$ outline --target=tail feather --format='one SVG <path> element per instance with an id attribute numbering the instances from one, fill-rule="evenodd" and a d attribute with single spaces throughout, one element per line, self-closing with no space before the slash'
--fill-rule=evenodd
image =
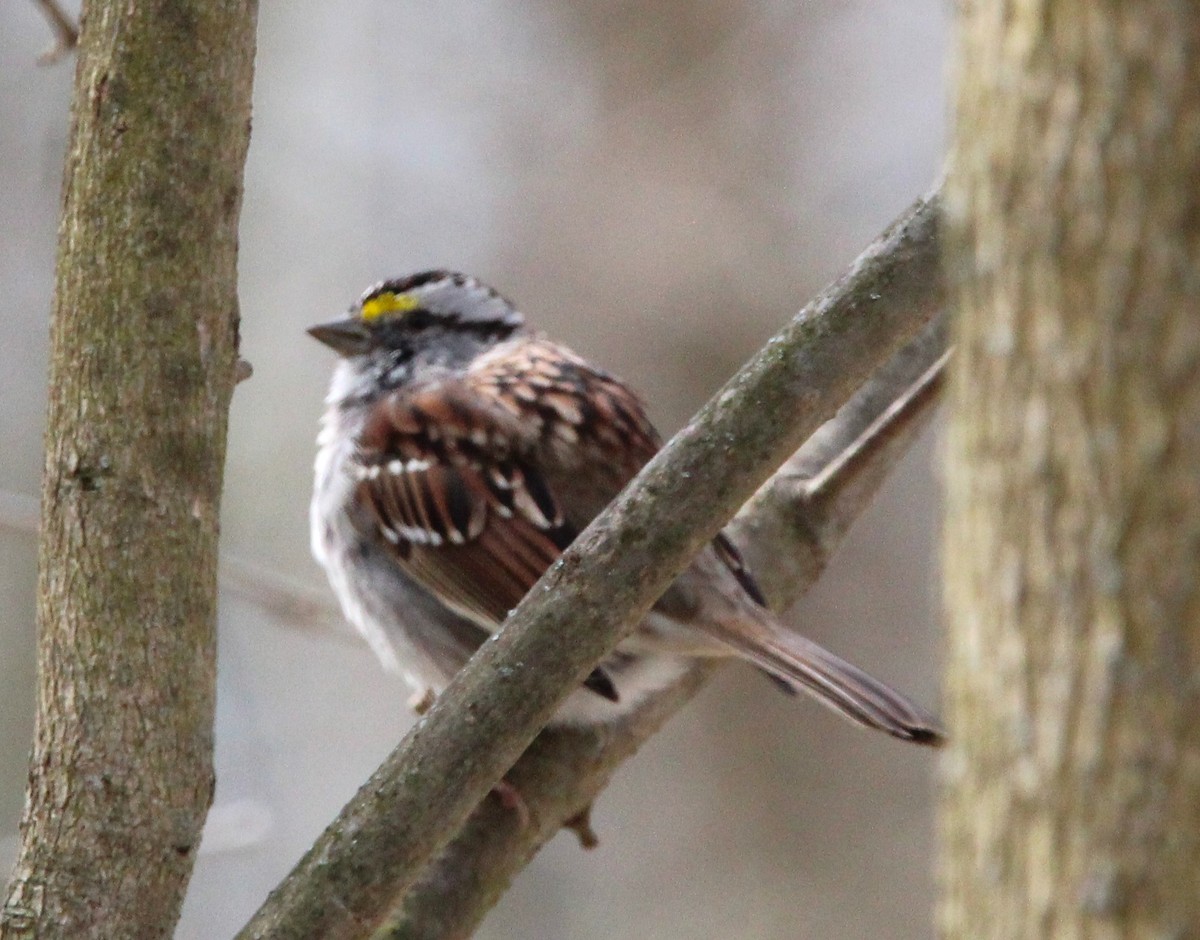
<path id="1" fill-rule="evenodd" d="M 786 687 L 807 692 L 823 704 L 854 722 L 918 744 L 941 746 L 946 736 L 937 721 L 923 709 L 887 685 L 807 639 L 774 624 L 748 623 L 739 620 L 722 622 L 714 633 L 741 656 L 762 669 Z"/>

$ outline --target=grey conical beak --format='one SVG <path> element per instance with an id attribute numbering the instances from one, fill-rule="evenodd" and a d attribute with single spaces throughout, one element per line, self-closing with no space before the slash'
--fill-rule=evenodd
<path id="1" fill-rule="evenodd" d="M 371 335 L 366 325 L 358 318 L 350 317 L 310 327 L 307 332 L 316 339 L 344 356 L 360 355 L 368 351 L 371 345 Z"/>

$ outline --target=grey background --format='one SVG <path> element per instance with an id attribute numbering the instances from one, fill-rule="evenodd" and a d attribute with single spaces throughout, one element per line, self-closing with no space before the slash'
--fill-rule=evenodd
<path id="1" fill-rule="evenodd" d="M 322 576 L 307 555 L 306 513 L 315 429 L 331 358 L 301 330 L 343 309 L 370 281 L 430 265 L 461 268 L 494 283 L 545 329 L 627 378 L 648 397 L 662 430 L 673 431 L 773 330 L 936 176 L 944 140 L 943 58 L 949 12 L 935 0 L 501 3 L 299 2 L 262 6 L 254 123 L 240 245 L 243 351 L 256 370 L 233 401 L 222 550 L 323 590 Z M 596 809 L 601 848 L 588 854 L 561 835 L 542 853 L 480 930 L 481 938 L 550 937 L 916 938 L 931 935 L 932 761 L 929 754 L 859 731 L 806 702 L 789 701 L 751 671 L 731 666 L 623 770 Z M 406 689 L 381 673 L 365 647 L 335 631 L 281 622 L 229 597 L 221 610 L 217 809 L 178 932 L 180 938 L 230 936 L 407 728 Z M 0 490 L 36 495 L 60 177 L 73 65 L 35 66 L 50 35 L 32 2 L 0 5 L 0 375 L 2 379 Z M 931 704 L 936 704 L 936 483 L 926 439 L 863 519 L 823 581 L 791 615 L 804 631 Z M 32 723 L 34 537 L 0 528 L 0 866 L 12 859 Z"/>

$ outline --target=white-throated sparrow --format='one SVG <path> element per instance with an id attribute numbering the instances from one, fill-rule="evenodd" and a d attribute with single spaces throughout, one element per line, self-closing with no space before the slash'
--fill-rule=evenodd
<path id="1" fill-rule="evenodd" d="M 470 276 L 431 270 L 376 285 L 343 319 L 310 328 L 310 334 L 339 353 L 320 434 L 311 517 L 313 552 L 325 568 L 347 617 L 357 626 L 386 667 L 403 675 L 419 691 L 439 691 L 583 528 L 598 514 L 661 445 L 640 401 L 622 382 L 526 327 L 522 316 L 507 300 Z M 558 721 L 581 723 L 611 720 L 681 673 L 686 657 L 737 656 L 754 664 L 789 689 L 802 689 L 854 721 L 918 743 L 937 744 L 942 735 L 935 721 L 899 693 L 781 625 L 764 607 L 758 589 L 731 543 L 721 534 L 682 573 L 637 629 L 591 675 L 558 712 Z"/>

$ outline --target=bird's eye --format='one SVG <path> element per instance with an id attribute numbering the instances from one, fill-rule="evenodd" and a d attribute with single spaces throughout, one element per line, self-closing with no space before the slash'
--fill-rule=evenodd
<path id="1" fill-rule="evenodd" d="M 384 317 L 400 315 L 411 312 L 420 306 L 419 300 L 411 293 L 397 293 L 390 291 L 385 291 L 363 299 L 361 306 L 361 317 L 366 322 L 373 322 Z"/>

